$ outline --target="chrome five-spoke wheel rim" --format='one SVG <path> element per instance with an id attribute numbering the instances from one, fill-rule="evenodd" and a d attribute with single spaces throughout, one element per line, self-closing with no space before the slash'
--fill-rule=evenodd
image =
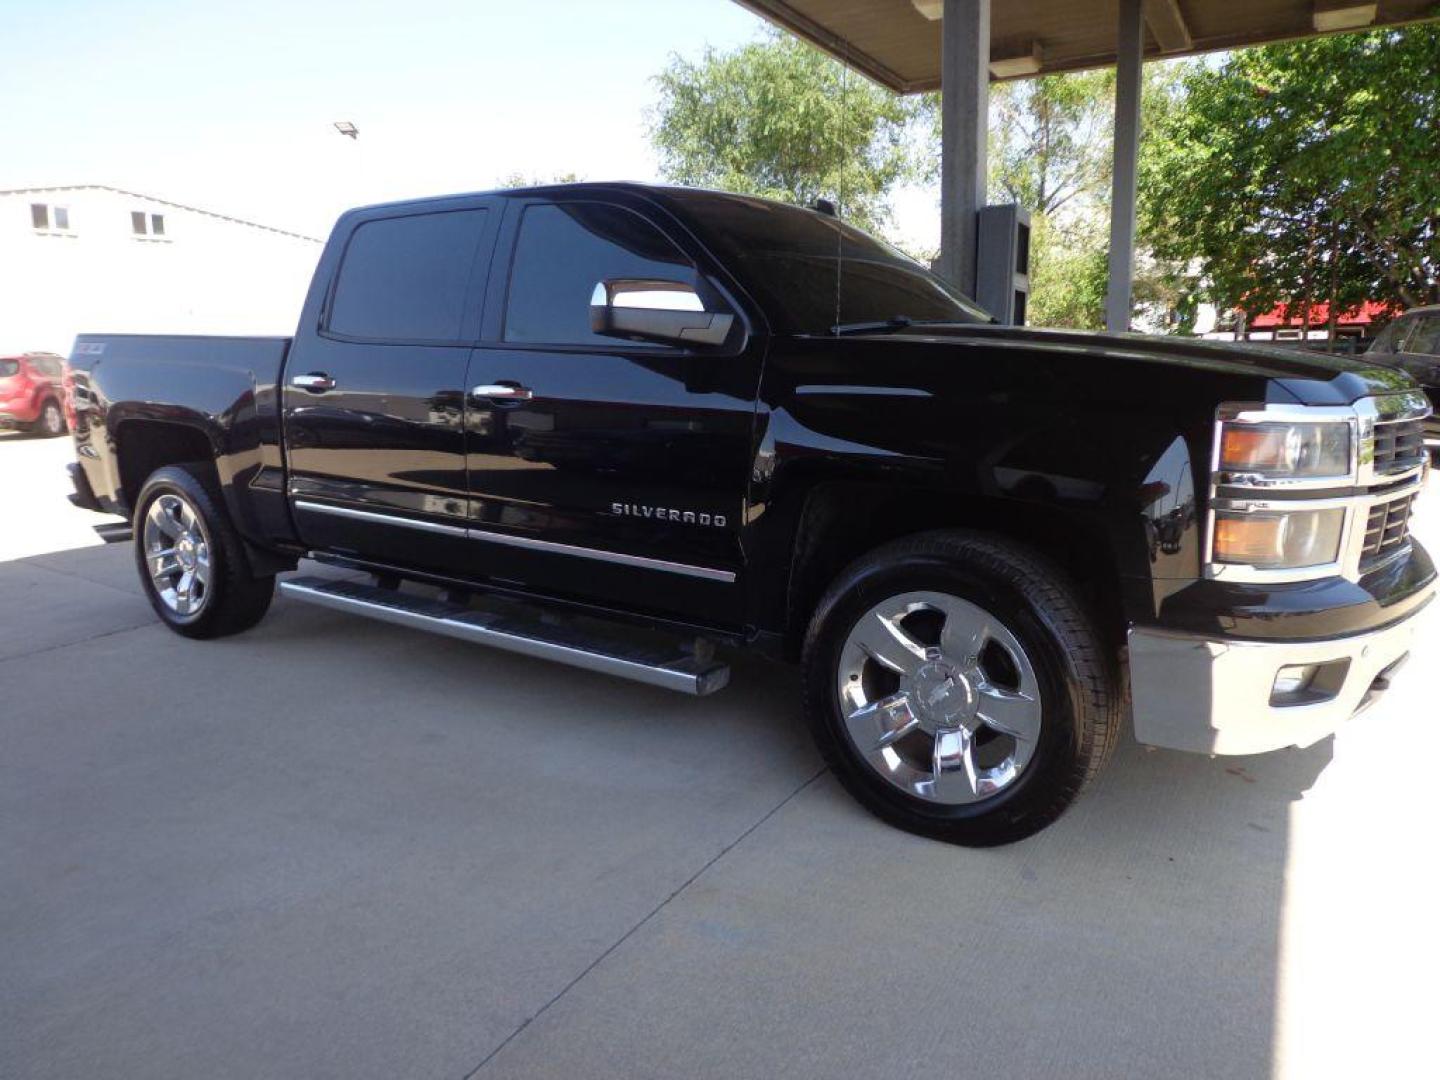
<path id="1" fill-rule="evenodd" d="M 1042 724 L 1042 701 L 1034 667 L 1017 638 L 995 616 L 975 604 L 952 595 L 926 591 L 900 594 L 872 607 L 852 628 L 841 651 L 838 673 L 838 699 L 847 736 L 870 767 L 902 792 L 936 803 L 961 806 L 998 794 L 1017 780 L 1034 754 Z"/>
<path id="2" fill-rule="evenodd" d="M 175 494 L 164 493 L 152 502 L 145 518 L 143 541 L 148 570 L 156 593 L 169 610 L 180 616 L 193 616 L 202 609 L 208 597 L 211 577 L 211 549 L 208 535 L 198 514 L 186 500 Z"/>

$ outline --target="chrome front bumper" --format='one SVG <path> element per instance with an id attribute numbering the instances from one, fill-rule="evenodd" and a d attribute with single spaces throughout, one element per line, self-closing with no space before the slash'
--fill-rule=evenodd
<path id="1" fill-rule="evenodd" d="M 1388 678 L 1410 652 L 1421 612 L 1429 608 L 1429 601 L 1404 620 L 1379 630 L 1355 636 L 1324 641 L 1279 643 L 1238 640 L 1213 640 L 1135 628 L 1129 632 L 1129 665 L 1136 738 L 1143 744 L 1172 749 L 1227 755 L 1255 754 L 1292 746 L 1308 746 L 1333 733 L 1348 719 L 1371 704 L 1388 685 Z M 1324 700 L 1300 704 L 1272 705 L 1271 697 L 1277 673 L 1284 667 L 1350 661 L 1339 691 Z"/>

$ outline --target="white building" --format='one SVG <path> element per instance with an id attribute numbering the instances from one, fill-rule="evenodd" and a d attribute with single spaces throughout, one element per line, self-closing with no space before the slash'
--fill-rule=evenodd
<path id="1" fill-rule="evenodd" d="M 127 333 L 292 334 L 323 243 L 316 239 L 167 201 L 99 185 L 0 189 L 0 350 L 47 351 L 68 355 L 77 332 Z"/>

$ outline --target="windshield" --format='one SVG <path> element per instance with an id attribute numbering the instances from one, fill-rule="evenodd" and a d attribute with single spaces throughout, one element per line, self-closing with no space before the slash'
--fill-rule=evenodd
<path id="1" fill-rule="evenodd" d="M 830 333 L 837 325 L 891 321 L 983 323 L 993 321 L 986 312 L 931 271 L 894 248 L 828 215 L 764 200 L 739 197 L 717 197 L 711 193 L 680 194 L 705 240 L 742 273 L 784 333 Z"/>
<path id="2" fill-rule="evenodd" d="M 14 359 L 0 359 L 0 378 L 4 378 L 16 375 L 19 367 L 18 361 Z"/>

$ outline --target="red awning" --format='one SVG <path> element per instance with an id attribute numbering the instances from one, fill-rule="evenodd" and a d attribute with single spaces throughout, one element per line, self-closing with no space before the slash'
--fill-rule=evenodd
<path id="1" fill-rule="evenodd" d="M 1400 313 L 1401 309 L 1381 303 L 1367 301 L 1358 306 L 1341 312 L 1338 319 L 1338 326 L 1366 326 L 1378 321 L 1386 321 Z M 1282 304 L 1275 307 L 1272 311 L 1255 317 L 1248 322 L 1249 329 L 1299 328 L 1302 324 L 1303 310 L 1299 304 L 1290 304 L 1287 318 L 1287 307 Z M 1314 328 L 1327 326 L 1329 319 L 1329 305 L 1325 302 L 1317 302 L 1311 305 L 1309 313 L 1309 325 Z"/>

